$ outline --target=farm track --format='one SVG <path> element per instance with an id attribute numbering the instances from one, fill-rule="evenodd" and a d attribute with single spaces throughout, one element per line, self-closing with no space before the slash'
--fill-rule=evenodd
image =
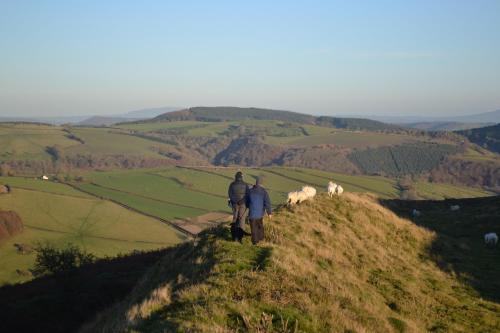
<path id="1" fill-rule="evenodd" d="M 182 228 L 173 222 L 145 212 L 134 208 L 113 199 L 97 195 L 89 191 L 84 190 L 76 186 L 69 183 L 64 183 L 67 185 L 79 191 L 100 199 L 109 201 L 114 203 L 124 208 L 134 212 L 154 219 L 160 222 L 170 226 L 185 235 L 192 238 L 196 237 L 196 235 Z"/>

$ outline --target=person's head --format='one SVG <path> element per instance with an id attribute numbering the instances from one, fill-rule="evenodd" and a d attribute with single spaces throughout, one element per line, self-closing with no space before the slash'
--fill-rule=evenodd
<path id="1" fill-rule="evenodd" d="M 241 180 L 243 179 L 243 175 L 241 171 L 238 171 L 235 175 L 235 180 Z"/>
<path id="2" fill-rule="evenodd" d="M 261 186 L 263 182 L 263 178 L 261 177 L 257 177 L 255 182 L 255 186 Z"/>

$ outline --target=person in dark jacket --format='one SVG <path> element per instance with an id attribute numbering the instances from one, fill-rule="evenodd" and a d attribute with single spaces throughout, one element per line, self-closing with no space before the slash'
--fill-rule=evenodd
<path id="1" fill-rule="evenodd" d="M 247 197 L 247 205 L 249 208 L 249 220 L 251 229 L 251 233 L 252 243 L 255 245 L 260 241 L 264 239 L 264 235 L 263 218 L 266 212 L 270 219 L 272 216 L 272 211 L 271 202 L 268 193 L 262 186 L 262 180 L 259 176 L 256 181 L 255 185 L 249 190 Z"/>
<path id="2" fill-rule="evenodd" d="M 233 240 L 241 242 L 244 234 L 244 230 L 243 230 L 245 218 L 247 199 L 249 188 L 248 184 L 243 181 L 243 176 L 242 172 L 238 171 L 235 176 L 235 180 L 230 184 L 228 191 L 229 203 L 232 208 L 233 214 L 233 218 L 231 226 L 231 232 Z"/>

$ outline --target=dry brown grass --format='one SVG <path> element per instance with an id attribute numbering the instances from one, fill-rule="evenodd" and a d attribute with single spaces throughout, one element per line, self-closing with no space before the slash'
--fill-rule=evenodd
<path id="1" fill-rule="evenodd" d="M 436 235 L 397 216 L 389 210 L 379 205 L 375 197 L 348 193 L 330 200 L 326 195 L 319 195 L 316 200 L 279 211 L 271 221 L 266 221 L 267 237 L 265 242 L 256 247 L 246 242 L 242 245 L 227 240 L 227 230 L 215 229 L 202 235 L 197 244 L 184 245 L 176 249 L 148 273 L 127 300 L 111 309 L 100 318 L 86 327 L 86 331 L 193 332 L 420 332 L 428 331 L 443 332 L 495 331 L 499 325 L 500 305 L 477 298 L 471 290 L 449 274 L 440 270 L 428 256 L 428 248 Z"/>

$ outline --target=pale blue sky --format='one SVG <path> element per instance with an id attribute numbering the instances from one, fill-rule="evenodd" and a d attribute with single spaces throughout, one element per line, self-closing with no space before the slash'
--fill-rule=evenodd
<path id="1" fill-rule="evenodd" d="M 225 105 L 270 107 L 319 114 L 415 114 L 450 115 L 490 111 L 500 108 L 500 1 L 435 1 L 131 1 L 46 1 L 0 0 L 0 115 L 48 115 L 111 114 L 149 107 L 169 106 Z"/>

